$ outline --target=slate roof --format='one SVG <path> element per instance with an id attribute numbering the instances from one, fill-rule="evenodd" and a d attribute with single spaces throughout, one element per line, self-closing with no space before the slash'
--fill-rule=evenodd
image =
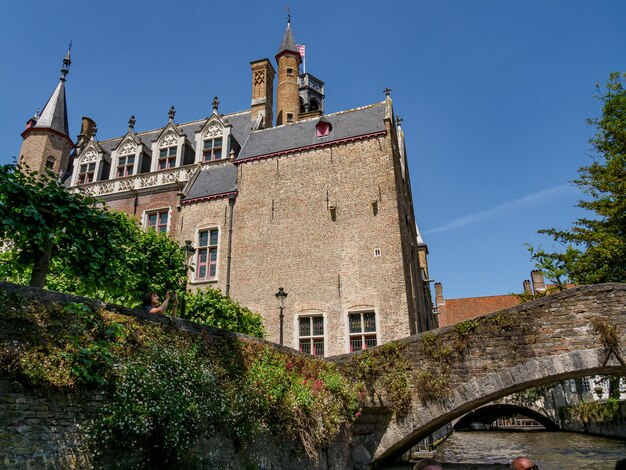
<path id="1" fill-rule="evenodd" d="M 35 125 L 34 128 L 48 128 L 56 131 L 69 137 L 68 122 L 66 102 L 64 80 L 60 80 L 54 92 L 48 100 Z"/>
<path id="2" fill-rule="evenodd" d="M 222 115 L 221 118 L 224 123 L 232 125 L 232 134 L 236 141 L 242 146 L 251 130 L 250 111 L 245 111 L 236 113 Z M 206 123 L 206 118 L 204 119 L 175 125 L 177 129 L 185 135 L 195 151 L 195 135 L 202 127 Z M 163 128 L 137 133 L 137 137 L 141 140 L 149 150 L 152 142 L 157 139 L 165 126 Z M 120 137 L 98 142 L 102 149 L 109 153 L 118 146 L 124 137 Z"/>
<path id="3" fill-rule="evenodd" d="M 298 53 L 298 51 L 294 37 L 289 24 L 288 25 L 281 43 L 279 47 L 278 54 L 284 51 L 290 51 Z"/>
<path id="4" fill-rule="evenodd" d="M 320 144 L 327 143 L 384 131 L 386 130 L 384 121 L 385 113 L 385 101 L 373 105 L 328 115 L 271 128 L 251 132 L 236 160 L 238 162 L 253 158 Z M 315 126 L 321 119 L 331 124 L 332 129 L 328 136 L 317 138 Z"/>
<path id="5" fill-rule="evenodd" d="M 237 168 L 230 163 L 226 163 L 218 166 L 214 165 L 207 165 L 202 169 L 193 182 L 187 194 L 182 200 L 183 204 L 192 200 L 199 199 L 236 191 L 237 187 L 236 181 L 237 175 Z"/>

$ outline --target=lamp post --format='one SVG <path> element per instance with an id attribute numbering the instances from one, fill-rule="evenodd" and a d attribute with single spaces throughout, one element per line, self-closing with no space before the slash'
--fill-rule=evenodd
<path id="1" fill-rule="evenodd" d="M 280 331 L 279 342 L 282 347 L 283 344 L 283 336 L 284 314 L 284 302 L 288 294 L 284 291 L 283 287 L 278 287 L 278 291 L 275 295 L 279 302 L 279 309 Z"/>

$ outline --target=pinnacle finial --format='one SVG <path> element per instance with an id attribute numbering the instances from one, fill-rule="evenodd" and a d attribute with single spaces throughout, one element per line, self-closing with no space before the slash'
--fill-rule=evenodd
<path id="1" fill-rule="evenodd" d="M 129 117 L 128 126 L 129 130 L 133 130 L 135 126 L 136 120 L 134 115 L 131 115 L 130 119 Z"/>
<path id="2" fill-rule="evenodd" d="M 34 119 L 38 119 L 40 115 L 39 112 L 40 114 L 40 109 L 41 108 L 37 107 L 33 117 Z"/>
<path id="3" fill-rule="evenodd" d="M 288 5 L 286 8 L 287 14 L 287 28 L 290 28 L 291 18 L 292 17 L 291 13 L 291 9 Z"/>
<path id="4" fill-rule="evenodd" d="M 213 109 L 213 110 L 216 114 L 218 112 L 219 102 L 218 96 L 215 96 L 212 103 Z"/>
<path id="5" fill-rule="evenodd" d="M 388 88 L 384 88 L 386 89 L 384 90 L 383 91 L 387 97 L 389 97 L 392 90 Z"/>
<path id="6" fill-rule="evenodd" d="M 396 123 L 398 127 L 400 126 L 402 121 L 403 121 L 403 118 L 399 117 L 401 116 L 396 116 Z"/>
<path id="7" fill-rule="evenodd" d="M 176 113 L 175 107 L 172 105 L 169 110 L 168 115 L 170 120 L 173 121 Z"/>
<path id="8" fill-rule="evenodd" d="M 64 59 L 63 60 L 63 64 L 61 70 L 61 80 L 65 80 L 70 68 L 71 64 L 71 55 L 72 41 L 70 40 L 67 53 Z"/>

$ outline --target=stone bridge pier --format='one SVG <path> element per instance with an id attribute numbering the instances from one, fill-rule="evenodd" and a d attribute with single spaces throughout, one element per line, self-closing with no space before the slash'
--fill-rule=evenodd
<path id="1" fill-rule="evenodd" d="M 353 427 L 352 456 L 354 469 L 375 468 L 382 463 L 394 460 L 435 430 L 475 409 L 511 394 L 533 387 L 575 377 L 602 374 L 626 375 L 626 368 L 622 354 L 626 347 L 626 284 L 603 284 L 572 289 L 476 319 L 400 340 L 397 345 L 408 380 L 411 398 L 408 410 L 392 412 L 385 390 L 375 390 L 370 397 L 370 403 Z M 333 359 L 346 364 L 353 355 L 344 355 Z"/>

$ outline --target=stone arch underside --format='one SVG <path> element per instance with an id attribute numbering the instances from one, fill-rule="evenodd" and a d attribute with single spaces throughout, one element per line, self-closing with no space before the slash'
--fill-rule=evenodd
<path id="1" fill-rule="evenodd" d="M 492 404 L 481 407 L 461 417 L 454 425 L 453 429 L 466 429 L 471 423 L 478 422 L 485 424 L 489 424 L 501 417 L 515 415 L 521 415 L 536 421 L 549 431 L 556 431 L 560 429 L 557 423 L 550 417 L 534 409 L 524 406 L 513 404 L 503 403 L 501 404 Z"/>
<path id="2" fill-rule="evenodd" d="M 614 374 L 626 376 L 626 366 L 622 357 L 626 351 L 626 284 L 606 284 L 577 288 L 552 295 L 473 320 L 471 324 L 447 327 L 406 338 L 397 342 L 409 367 L 411 406 L 403 416 L 392 415 L 383 390 L 377 390 L 353 427 L 352 438 L 352 456 L 357 468 L 374 468 L 380 463 L 393 461 L 432 432 L 474 410 L 509 395 L 534 387 L 583 376 Z M 425 398 L 423 384 L 419 380 L 426 370 L 433 375 L 448 376 L 445 397 L 440 399 Z M 618 333 L 610 342 L 598 326 L 598 322 L 608 325 Z M 447 345 L 454 349 L 454 354 L 439 352 Z M 335 359 L 339 362 L 350 360 L 349 355 Z M 467 340 L 459 346 L 459 338 Z M 459 332 L 471 332 L 464 337 Z"/>

